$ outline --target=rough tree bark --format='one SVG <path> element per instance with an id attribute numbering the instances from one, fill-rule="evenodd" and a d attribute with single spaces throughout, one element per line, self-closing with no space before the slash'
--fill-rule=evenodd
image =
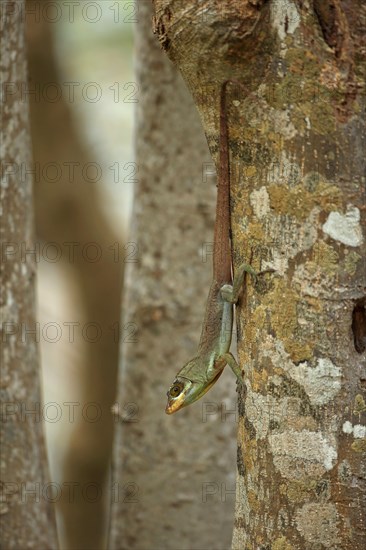
<path id="1" fill-rule="evenodd" d="M 24 2 L 15 2 L 1 13 L 1 55 L 2 112 L 1 116 L 2 138 L 2 163 L 1 186 L 2 220 L 1 226 L 2 258 L 1 310 L 3 351 L 2 360 L 1 483 L 1 547 L 5 549 L 56 549 L 57 541 L 48 475 L 41 419 L 39 365 L 37 334 L 26 333 L 36 329 L 35 310 L 35 269 L 34 254 L 25 252 L 34 248 L 31 176 L 25 174 L 25 170 L 31 166 L 31 151 L 28 106 L 22 87 L 26 80 L 26 63 L 24 39 Z"/>
<path id="2" fill-rule="evenodd" d="M 357 549 L 365 548 L 365 518 L 362 500 L 365 496 L 365 472 L 362 460 L 366 448 L 365 425 L 365 308 L 365 70 L 366 7 L 361 0 L 241 0 L 211 1 L 155 0 L 155 28 L 163 48 L 182 72 L 200 112 L 212 157 L 218 161 L 219 90 L 226 79 L 235 81 L 228 89 L 228 106 L 234 267 L 251 257 L 255 269 L 275 268 L 276 273 L 258 285 L 247 284 L 245 298 L 237 309 L 239 316 L 239 361 L 245 371 L 245 389 L 239 399 L 239 413 L 237 498 L 233 548 L 286 550 L 314 548 Z"/>
<path id="3" fill-rule="evenodd" d="M 199 541 L 198 548 L 225 549 L 230 545 L 235 498 L 235 455 L 236 407 L 235 381 L 231 373 L 225 373 L 217 386 L 204 400 L 172 417 L 165 416 L 166 393 L 176 372 L 196 352 L 207 292 L 211 276 L 211 251 L 213 234 L 215 191 L 214 169 L 195 107 L 177 70 L 161 50 L 151 30 L 151 4 L 142 1 L 139 5 L 136 39 L 137 81 L 140 92 L 137 106 L 136 145 L 136 161 L 139 167 L 132 218 L 133 226 L 129 240 L 137 244 L 126 272 L 121 366 L 117 400 L 119 414 L 127 420 L 116 424 L 116 441 L 112 502 L 111 549 L 119 550 L 127 548 L 138 550 L 192 548 L 193 541 Z M 211 518 L 218 506 L 220 511 L 214 523 Z M 220 430 L 212 420 L 216 418 L 220 423 Z M 205 256 L 204 242 L 208 252 Z"/>

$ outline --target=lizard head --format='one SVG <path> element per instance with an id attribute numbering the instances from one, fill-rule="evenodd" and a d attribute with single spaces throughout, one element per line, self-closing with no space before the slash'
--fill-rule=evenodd
<path id="1" fill-rule="evenodd" d="M 218 379 L 222 372 L 221 369 L 216 376 L 211 381 L 203 383 L 202 381 L 195 381 L 181 376 L 177 376 L 167 393 L 168 401 L 165 411 L 167 414 L 171 414 L 196 401 L 206 393 Z"/>

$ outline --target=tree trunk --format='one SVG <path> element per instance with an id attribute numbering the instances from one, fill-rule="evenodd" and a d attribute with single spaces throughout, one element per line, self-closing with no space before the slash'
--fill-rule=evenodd
<path id="1" fill-rule="evenodd" d="M 283 550 L 312 548 L 359 549 L 366 547 L 365 518 L 362 500 L 365 496 L 363 457 L 365 450 L 365 348 L 366 326 L 365 303 L 365 122 L 364 107 L 366 12 L 361 0 L 292 1 L 278 0 L 252 0 L 199 3 L 185 0 L 155 0 L 155 27 L 163 47 L 181 71 L 190 88 L 201 115 L 212 157 L 218 161 L 219 96 L 222 84 L 228 80 L 228 107 L 234 271 L 241 262 L 250 260 L 256 270 L 274 268 L 275 274 L 262 277 L 256 285 L 248 281 L 244 298 L 237 309 L 239 361 L 245 373 L 245 388 L 239 401 L 237 501 L 233 545 L 235 549 L 254 548 Z"/>
<path id="2" fill-rule="evenodd" d="M 1 235 L 2 243 L 2 271 L 1 304 L 3 356 L 2 361 L 2 402 L 1 445 L 1 486 L 2 492 L 0 512 L 2 516 L 1 547 L 5 549 L 56 549 L 57 543 L 52 502 L 54 497 L 52 484 L 48 483 L 48 472 L 42 428 L 42 414 L 40 391 L 38 345 L 40 335 L 35 316 L 35 260 L 34 247 L 31 175 L 25 173 L 31 166 L 31 149 L 29 133 L 29 116 L 24 87 L 27 80 L 24 35 L 24 3 L 19 1 L 4 5 L 1 14 L 2 34 L 1 49 L 2 53 L 1 80 L 3 90 L 1 123 L 2 129 L 2 172 L 1 191 L 2 213 Z"/>
<path id="3" fill-rule="evenodd" d="M 160 49 L 151 29 L 151 8 L 147 2 L 140 2 L 137 35 L 137 80 L 140 92 L 137 108 L 137 162 L 139 168 L 130 240 L 136 243 L 125 277 L 124 319 L 122 325 L 122 358 L 116 412 L 120 414 L 120 422 L 116 423 L 117 441 L 115 451 L 114 480 L 112 494 L 112 513 L 111 550 L 130 548 L 138 550 L 192 548 L 192 541 L 200 541 L 200 547 L 215 549 L 227 548 L 230 543 L 234 510 L 236 409 L 235 382 L 231 373 L 226 373 L 221 382 L 204 400 L 172 417 L 165 416 L 166 393 L 176 373 L 196 352 L 207 292 L 210 283 L 215 193 L 214 169 L 194 105 L 177 71 Z M 217 520 L 212 522 L 213 513 L 217 506 L 221 508 Z M 211 421 L 215 417 L 220 421 L 221 431 Z"/>

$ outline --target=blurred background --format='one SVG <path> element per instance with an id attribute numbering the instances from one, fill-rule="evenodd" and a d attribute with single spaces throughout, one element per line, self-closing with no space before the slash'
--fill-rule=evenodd
<path id="1" fill-rule="evenodd" d="M 215 172 L 197 110 L 177 69 L 162 51 L 151 26 L 152 4 L 147 1 L 49 2 L 26 0 L 26 24 L 29 75 L 27 86 L 32 134 L 34 205 L 37 242 L 38 304 L 44 405 L 43 410 L 53 494 L 57 525 L 61 550 L 94 550 L 106 548 L 171 549 L 230 548 L 235 498 L 237 412 L 235 382 L 229 369 L 201 402 L 173 419 L 164 413 L 166 391 L 179 367 L 196 352 L 206 297 L 212 274 L 210 259 L 203 252 L 212 241 L 216 201 Z M 117 380 L 119 350 L 121 372 Z M 136 145 L 133 134 L 136 117 Z M 131 219 L 132 194 L 135 201 Z"/>
<path id="2" fill-rule="evenodd" d="M 108 492 L 113 429 L 111 409 L 115 396 L 118 353 L 117 324 L 119 320 L 124 260 L 126 254 L 127 230 L 136 171 L 132 151 L 133 119 L 138 93 L 133 74 L 133 51 L 134 1 L 72 3 L 56 2 L 47 3 L 27 0 L 26 11 L 31 127 L 33 144 L 35 219 L 38 247 L 38 294 L 44 406 L 44 414 L 51 479 L 58 484 L 54 499 L 61 548 L 105 548 L 108 516 Z"/>

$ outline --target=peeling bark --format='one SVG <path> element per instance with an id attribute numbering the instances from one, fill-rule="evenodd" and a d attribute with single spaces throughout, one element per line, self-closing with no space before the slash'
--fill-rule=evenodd
<path id="1" fill-rule="evenodd" d="M 199 109 L 212 157 L 218 162 L 219 94 L 225 79 L 237 82 L 228 88 L 232 226 L 234 269 L 253 255 L 252 264 L 258 270 L 273 268 L 276 274 L 264 276 L 257 285 L 247 284 L 245 296 L 237 309 L 239 360 L 245 372 L 245 392 L 240 396 L 239 409 L 237 499 L 233 549 L 360 549 L 365 547 L 365 517 L 361 502 L 365 495 L 365 472 L 362 460 L 365 450 L 365 353 L 362 349 L 364 310 L 360 309 L 366 294 L 365 267 L 365 68 L 366 6 L 359 0 L 318 2 L 274 0 L 265 2 L 199 2 L 175 0 L 155 0 L 155 29 L 166 52 L 181 70 Z"/>
<path id="2" fill-rule="evenodd" d="M 2 369 L 1 476 L 1 497 L 0 512 L 2 521 L 1 536 L 1 547 L 5 549 L 56 549 L 57 541 L 51 499 L 42 429 L 37 335 L 25 332 L 36 330 L 35 311 L 35 272 L 34 253 L 21 254 L 21 250 L 34 250 L 31 177 L 22 178 L 22 167 L 30 166 L 31 154 L 28 105 L 21 91 L 21 86 L 26 80 L 26 67 L 24 37 L 24 2 L 15 2 L 9 12 L 5 9 L 1 14 L 2 34 L 1 49 L 2 53 L 1 78 L 4 93 L 1 118 L 2 128 L 2 171 L 1 192 L 2 214 L 1 232 L 2 244 L 2 274 L 1 297 L 2 339 L 3 346 Z"/>

